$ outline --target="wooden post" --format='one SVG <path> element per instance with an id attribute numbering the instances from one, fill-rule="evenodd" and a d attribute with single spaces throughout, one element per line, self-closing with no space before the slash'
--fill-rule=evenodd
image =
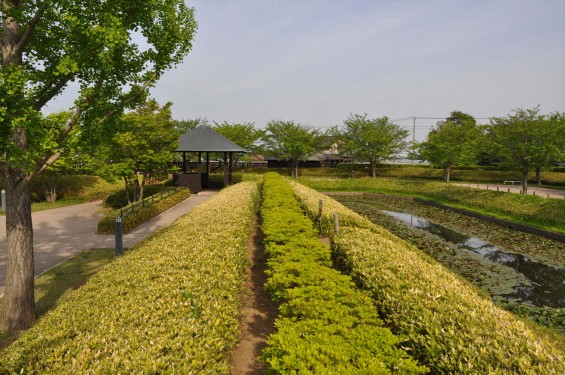
<path id="1" fill-rule="evenodd" d="M 230 186 L 233 183 L 232 178 L 232 165 L 233 161 L 232 157 L 233 153 L 231 151 L 229 154 L 229 175 L 228 177 Z"/>
<path id="2" fill-rule="evenodd" d="M 319 201 L 318 219 L 319 228 L 319 232 L 321 235 L 322 231 L 322 217 L 323 205 L 323 201 L 321 198 Z"/>
<path id="3" fill-rule="evenodd" d="M 183 150 L 182 155 L 183 163 L 182 172 L 185 173 L 186 173 L 186 152 L 184 151 Z"/>

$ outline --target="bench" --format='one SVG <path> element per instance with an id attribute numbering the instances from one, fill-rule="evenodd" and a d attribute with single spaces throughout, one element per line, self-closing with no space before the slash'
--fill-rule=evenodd
<path id="1" fill-rule="evenodd" d="M 522 185 L 522 181 L 512 180 L 506 180 L 508 181 L 503 181 L 503 184 L 510 184 L 512 185 L 517 184 Z"/>

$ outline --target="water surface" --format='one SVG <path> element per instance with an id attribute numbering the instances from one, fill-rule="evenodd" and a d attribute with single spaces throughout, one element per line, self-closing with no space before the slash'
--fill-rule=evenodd
<path id="1" fill-rule="evenodd" d="M 506 252 L 494 245 L 476 237 L 466 235 L 421 217 L 406 213 L 387 210 L 380 210 L 384 213 L 399 219 L 415 228 L 421 229 L 436 235 L 446 241 L 456 245 L 461 249 L 481 256 L 487 260 L 513 268 L 531 281 L 531 285 L 517 285 L 515 293 L 503 297 L 514 298 L 539 306 L 548 306 L 558 308 L 565 307 L 565 269 L 550 267 L 520 254 Z"/>

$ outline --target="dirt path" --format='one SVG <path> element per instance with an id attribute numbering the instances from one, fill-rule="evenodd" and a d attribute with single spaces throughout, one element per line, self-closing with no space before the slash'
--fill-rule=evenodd
<path id="1" fill-rule="evenodd" d="M 491 190 L 518 194 L 522 194 L 522 185 L 489 184 L 485 184 L 455 183 L 451 183 L 455 186 L 465 187 L 478 189 Z M 539 196 L 545 198 L 550 198 L 565 199 L 565 190 L 538 187 L 537 185 L 533 184 L 528 186 L 528 195 L 534 195 Z"/>
<path id="2" fill-rule="evenodd" d="M 244 291 L 242 295 L 243 305 L 241 310 L 242 316 L 240 327 L 240 340 L 233 352 L 233 358 L 232 375 L 240 375 L 263 374 L 267 371 L 265 365 L 257 359 L 266 344 L 266 339 L 270 333 L 274 331 L 274 321 L 278 313 L 277 306 L 266 293 L 263 286 L 267 279 L 266 270 L 266 257 L 263 244 L 263 235 L 256 222 L 248 243 L 248 258 L 250 266 L 247 271 Z"/>

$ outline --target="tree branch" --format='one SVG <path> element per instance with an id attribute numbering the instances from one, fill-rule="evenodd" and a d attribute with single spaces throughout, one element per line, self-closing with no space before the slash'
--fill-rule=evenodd
<path id="1" fill-rule="evenodd" d="M 58 94 L 63 87 L 76 75 L 72 73 L 65 74 L 67 75 L 62 76 L 60 80 L 54 84 L 46 87 L 41 93 L 37 95 L 36 101 L 34 104 L 34 109 L 39 111 L 43 106 L 57 94 Z"/>
<path id="2" fill-rule="evenodd" d="M 30 176 L 30 178 L 40 173 L 50 166 L 60 158 L 62 150 L 52 152 L 48 152 L 37 162 L 35 171 Z M 58 138 L 58 144 L 62 144 L 72 130 L 78 122 L 81 114 L 83 113 L 83 109 L 79 106 L 64 127 Z M 148 79 L 142 86 L 138 95 L 132 95 L 120 103 L 120 107 L 123 107 L 134 101 L 140 94 L 146 91 L 153 82 L 153 79 Z M 85 98 L 85 102 L 86 106 L 92 103 L 98 93 L 100 88 L 104 82 L 104 78 L 100 78 L 96 83 L 92 92 L 92 94 Z M 118 109 L 111 109 L 104 114 L 100 119 L 101 122 L 106 120 L 112 116 Z"/>
<path id="3" fill-rule="evenodd" d="M 37 25 L 41 19 L 50 1 L 45 1 L 37 8 L 36 12 L 33 17 L 30 21 L 28 27 L 15 47 L 17 52 L 22 52 L 27 45 Z"/>

